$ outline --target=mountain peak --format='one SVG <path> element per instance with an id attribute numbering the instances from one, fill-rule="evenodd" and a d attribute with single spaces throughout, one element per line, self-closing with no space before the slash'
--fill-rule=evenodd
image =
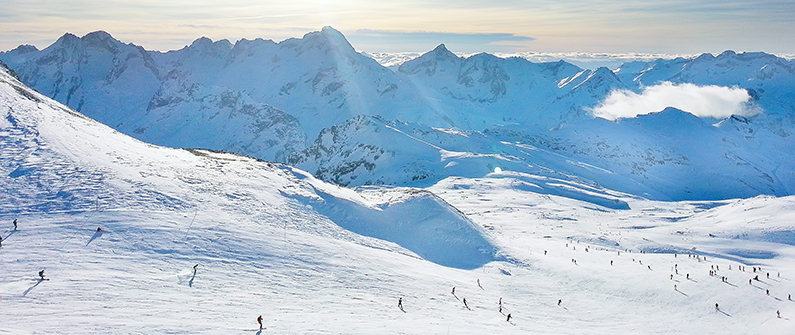
<path id="1" fill-rule="evenodd" d="M 191 42 L 190 48 L 195 48 L 193 47 L 199 48 L 209 46 L 213 44 L 213 42 L 210 38 L 203 36 Z"/>
<path id="2" fill-rule="evenodd" d="M 446 47 L 444 43 L 442 43 L 432 50 L 433 53 L 445 53 L 450 52 Z"/>
<path id="3" fill-rule="evenodd" d="M 302 39 L 289 39 L 282 42 L 279 44 L 294 47 L 299 47 L 308 46 L 321 49 L 330 48 L 334 48 L 344 52 L 345 53 L 357 53 L 353 47 L 342 33 L 330 26 L 325 26 L 319 31 L 311 32 L 304 35 Z"/>
<path id="4" fill-rule="evenodd" d="M 20 45 L 14 49 L 13 49 L 8 52 L 15 52 L 18 54 L 24 54 L 32 52 L 35 52 L 40 51 L 35 46 L 27 44 L 23 44 L 21 45 Z"/>
<path id="5" fill-rule="evenodd" d="M 71 33 L 67 32 L 58 39 L 53 45 L 64 44 L 70 45 L 71 44 L 75 44 L 79 42 L 80 38 L 75 35 Z"/>
<path id="6" fill-rule="evenodd" d="M 325 26 L 321 28 L 321 33 L 328 35 L 335 36 L 340 36 L 344 38 L 343 34 L 341 32 L 330 26 Z"/>
<path id="7" fill-rule="evenodd" d="M 188 48 L 196 51 L 202 54 L 207 54 L 213 56 L 217 56 L 222 54 L 231 50 L 233 46 L 228 40 L 224 39 L 214 42 L 209 38 L 204 36 L 200 38 L 195 40 Z"/>
<path id="8" fill-rule="evenodd" d="M 91 32 L 82 37 L 82 39 L 87 40 L 85 39 L 92 40 L 90 39 L 103 40 L 108 39 L 113 37 L 108 33 L 100 30 L 101 31 L 97 31 Z"/>
<path id="9" fill-rule="evenodd" d="M 94 47 L 106 49 L 113 53 L 118 52 L 118 44 L 122 44 L 108 33 L 104 31 L 95 31 L 90 33 L 89 33 L 82 37 L 81 41 L 84 45 Z"/>
<path id="10" fill-rule="evenodd" d="M 444 44 L 441 44 L 432 50 L 414 59 L 403 63 L 398 69 L 399 72 L 410 74 L 414 74 L 420 71 L 424 71 L 427 75 L 432 76 L 435 74 L 440 62 L 448 62 L 455 61 L 459 59 L 455 54 L 448 50 Z"/>
<path id="11" fill-rule="evenodd" d="M 432 55 L 436 58 L 438 59 L 442 59 L 457 58 L 457 56 L 448 49 L 446 47 L 444 43 L 440 44 L 430 52 L 426 53 L 426 55 Z"/>

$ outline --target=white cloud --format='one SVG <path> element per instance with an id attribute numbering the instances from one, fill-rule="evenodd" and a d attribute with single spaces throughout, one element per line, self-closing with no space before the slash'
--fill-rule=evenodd
<path id="1" fill-rule="evenodd" d="M 607 98 L 591 110 L 594 116 L 611 120 L 622 118 L 631 118 L 636 116 L 660 111 L 668 107 L 674 107 L 700 117 L 707 117 L 724 118 L 733 114 L 747 116 L 757 114 L 759 110 L 749 104 L 751 98 L 745 89 L 734 87 L 710 86 L 699 86 L 692 84 L 673 84 L 668 81 L 658 85 L 646 87 L 640 94 L 625 90 L 616 90 L 610 93 Z"/>

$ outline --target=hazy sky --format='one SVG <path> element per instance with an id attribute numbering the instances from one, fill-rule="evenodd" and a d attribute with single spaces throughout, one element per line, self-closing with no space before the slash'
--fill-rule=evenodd
<path id="1" fill-rule="evenodd" d="M 729 49 L 737 51 L 760 51 L 783 54 L 795 54 L 795 0 L 644 0 L 622 1 L 592 0 L 548 0 L 534 1 L 504 0 L 491 2 L 468 0 L 421 1 L 303 0 L 150 1 L 102 0 L 0 0 L 0 50 L 9 50 L 20 44 L 32 44 L 42 49 L 67 32 L 82 36 L 91 31 L 102 30 L 125 42 L 132 42 L 147 49 L 164 51 L 181 48 L 201 36 L 230 40 L 262 38 L 278 41 L 302 35 L 329 25 L 344 33 L 357 50 L 380 52 L 427 51 L 444 42 L 450 50 L 461 52 L 498 52 L 531 51 L 539 52 L 682 53 L 720 52 Z"/>

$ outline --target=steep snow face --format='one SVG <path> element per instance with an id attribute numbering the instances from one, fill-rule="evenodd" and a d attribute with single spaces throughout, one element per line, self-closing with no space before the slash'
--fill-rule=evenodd
<path id="1" fill-rule="evenodd" d="M 133 122 L 120 124 L 118 130 L 136 135 L 143 139 L 158 143 L 167 143 L 173 147 L 196 148 L 204 148 L 244 153 L 257 157 L 268 157 L 282 162 L 292 152 L 303 149 L 307 146 L 305 133 L 298 120 L 294 117 L 269 105 L 258 103 L 240 92 L 215 86 L 209 87 L 199 84 L 190 84 L 179 78 L 169 75 L 151 101 L 146 113 Z"/>
<path id="2" fill-rule="evenodd" d="M 388 248 L 418 255 L 441 265 L 464 268 L 475 268 L 497 259 L 498 250 L 480 229 L 445 203 L 428 194 L 413 196 L 412 190 L 394 191 L 394 199 L 372 202 L 353 191 L 326 184 L 299 170 L 234 154 L 202 150 L 183 150 L 158 147 L 134 140 L 65 107 L 20 84 L 4 71 L 0 70 L 0 112 L 2 116 L 2 169 L 7 176 L 0 185 L 4 190 L 0 212 L 5 213 L 21 213 L 35 211 L 142 210 L 200 211 L 208 205 L 222 209 L 235 207 L 235 213 L 255 216 L 271 226 L 294 217 L 314 217 L 301 222 L 299 229 L 316 230 L 324 234 L 340 234 L 343 229 L 378 238 L 375 246 L 389 241 L 397 244 Z M 415 208 L 424 215 L 413 217 L 401 216 L 401 208 Z M 353 234 L 352 240 L 367 244 L 374 240 Z M 443 234 L 424 236 L 423 229 L 430 229 Z M 458 252 L 437 251 L 438 246 Z M 399 227 L 414 227 L 402 234 Z M 312 210 L 312 206 L 323 209 L 318 211 Z"/>

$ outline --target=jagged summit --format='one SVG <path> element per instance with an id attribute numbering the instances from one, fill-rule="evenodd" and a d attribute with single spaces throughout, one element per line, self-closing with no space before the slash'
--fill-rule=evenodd
<path id="1" fill-rule="evenodd" d="M 311 32 L 306 34 L 300 39 L 293 38 L 280 42 L 279 45 L 294 48 L 301 48 L 305 47 L 321 49 L 328 51 L 335 50 L 344 54 L 356 54 L 355 50 L 342 33 L 335 29 L 329 26 L 325 26 L 319 31 Z"/>
<path id="2" fill-rule="evenodd" d="M 100 30 L 88 33 L 82 37 L 81 38 L 81 39 L 90 41 L 93 40 L 100 40 L 113 39 L 113 37 L 108 32 Z"/>
<path id="3" fill-rule="evenodd" d="M 46 50 L 47 48 L 60 47 L 68 45 L 73 45 L 79 43 L 80 39 L 81 38 L 71 33 L 67 32 L 59 38 L 51 45 L 44 49 Z"/>
<path id="4" fill-rule="evenodd" d="M 210 39 L 206 37 L 202 37 L 195 40 L 187 49 L 196 51 L 202 54 L 205 54 L 211 57 L 222 57 L 230 51 L 233 47 L 232 43 L 226 39 L 219 40 L 214 42 Z"/>
<path id="5" fill-rule="evenodd" d="M 34 52 L 36 52 L 40 50 L 36 47 L 32 45 L 26 44 L 23 44 L 7 52 L 10 53 L 24 54 Z"/>
<path id="6" fill-rule="evenodd" d="M 459 58 L 452 52 L 442 43 L 432 50 L 428 52 L 419 58 L 425 57 L 427 55 L 432 55 L 434 58 L 439 59 L 446 59 Z"/>

